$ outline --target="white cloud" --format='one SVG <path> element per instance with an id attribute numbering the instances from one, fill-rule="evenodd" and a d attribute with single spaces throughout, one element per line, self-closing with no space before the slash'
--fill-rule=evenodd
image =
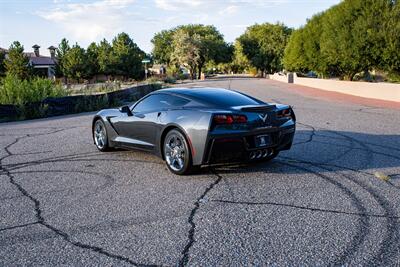
<path id="1" fill-rule="evenodd" d="M 220 15 L 230 15 L 235 14 L 238 10 L 238 6 L 234 5 L 230 5 L 232 6 L 229 6 L 225 8 L 220 11 L 219 12 Z"/>
<path id="2" fill-rule="evenodd" d="M 291 0 L 231 0 L 230 1 L 230 2 L 237 5 L 250 6 L 256 6 L 265 8 L 266 7 L 271 7 L 287 3 Z M 294 3 L 295 1 L 292 0 Z"/>
<path id="3" fill-rule="evenodd" d="M 207 1 L 203 0 L 155 0 L 155 3 L 158 8 L 170 11 L 173 11 L 182 9 L 198 7 L 202 5 Z"/>
<path id="4" fill-rule="evenodd" d="M 79 40 L 92 41 L 115 33 L 121 30 L 125 13 L 124 9 L 135 0 L 104 0 L 90 3 L 69 3 L 50 10 L 44 10 L 37 12 L 39 16 L 54 23 L 61 25 L 65 30 Z"/>

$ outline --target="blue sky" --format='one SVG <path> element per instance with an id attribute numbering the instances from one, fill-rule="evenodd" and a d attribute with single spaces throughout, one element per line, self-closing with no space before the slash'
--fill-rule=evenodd
<path id="1" fill-rule="evenodd" d="M 305 23 L 307 18 L 340 2 L 340 0 L 96 0 L 86 1 L 64 0 L 0 0 L 0 47 L 8 48 L 12 41 L 17 40 L 23 44 L 26 51 L 32 51 L 32 45 L 36 43 L 41 46 L 41 54 L 47 54 L 46 48 L 51 45 L 57 45 L 64 36 L 72 43 L 76 42 L 85 47 L 92 41 L 98 41 L 104 38 L 110 40 L 118 33 L 122 31 L 127 32 L 141 48 L 147 52 L 151 52 L 152 46 L 150 41 L 155 32 L 183 24 L 191 23 L 214 24 L 225 37 L 227 41 L 232 42 L 245 31 L 246 27 L 255 23 L 272 22 L 280 21 L 291 27 L 297 28 Z"/>

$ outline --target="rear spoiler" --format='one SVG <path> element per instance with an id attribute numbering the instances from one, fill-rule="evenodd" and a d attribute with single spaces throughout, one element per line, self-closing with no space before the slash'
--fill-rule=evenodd
<path id="1" fill-rule="evenodd" d="M 276 109 L 276 105 L 258 105 L 256 106 L 245 106 L 241 108 L 241 111 L 252 112 L 262 112 L 274 110 Z"/>

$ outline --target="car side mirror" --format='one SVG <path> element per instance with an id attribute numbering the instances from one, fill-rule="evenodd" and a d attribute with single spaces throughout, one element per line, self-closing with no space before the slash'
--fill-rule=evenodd
<path id="1" fill-rule="evenodd" d="M 133 115 L 131 111 L 129 106 L 123 106 L 119 108 L 119 111 L 122 113 L 124 113 L 128 115 L 128 116 L 132 116 Z"/>

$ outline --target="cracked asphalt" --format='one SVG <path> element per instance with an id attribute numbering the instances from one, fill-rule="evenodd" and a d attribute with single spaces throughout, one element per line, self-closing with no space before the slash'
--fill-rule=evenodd
<path id="1" fill-rule="evenodd" d="M 400 266 L 400 111 L 331 101 L 302 95 L 286 89 L 285 85 L 266 80 L 238 78 L 230 80 L 220 79 L 181 86 L 210 86 L 236 89 L 264 100 L 291 104 L 296 112 L 298 123 L 294 146 L 269 163 L 212 168 L 191 176 L 176 176 L 170 173 L 163 162 L 153 155 L 136 151 L 116 151 L 101 154 L 94 146 L 91 137 L 91 113 L 12 123 L 0 123 L 0 266 L 228 266 L 334 266 L 338 265 L 363 266 Z M 374 172 L 382 172 L 390 177 L 389 182 L 377 179 Z"/>

